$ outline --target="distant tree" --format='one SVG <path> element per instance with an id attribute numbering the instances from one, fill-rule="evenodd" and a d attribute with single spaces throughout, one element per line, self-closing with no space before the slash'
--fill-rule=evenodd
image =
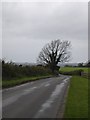
<path id="1" fill-rule="evenodd" d="M 86 67 L 90 67 L 90 61 L 89 59 L 86 65 Z"/>
<path id="2" fill-rule="evenodd" d="M 72 65 L 70 65 L 66 64 L 65 67 L 72 67 Z"/>
<path id="3" fill-rule="evenodd" d="M 90 60 L 88 63 L 88 67 L 90 67 Z"/>
<path id="4" fill-rule="evenodd" d="M 83 63 L 78 63 L 78 67 L 83 67 Z"/>
<path id="5" fill-rule="evenodd" d="M 71 43 L 68 41 L 54 40 L 52 41 L 51 42 L 51 43 L 46 44 L 42 49 L 42 50 L 39 55 L 38 58 L 38 62 L 44 65 L 47 65 L 52 71 L 54 74 L 54 71 L 59 69 L 60 68 L 56 65 L 60 62 L 68 62 L 70 59 L 71 54 L 70 53 L 69 48 L 70 50 Z"/>

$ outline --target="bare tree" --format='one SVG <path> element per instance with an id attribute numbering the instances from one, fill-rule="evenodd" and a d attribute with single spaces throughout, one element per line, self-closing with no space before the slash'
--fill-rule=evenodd
<path id="1" fill-rule="evenodd" d="M 42 50 L 39 55 L 38 58 L 38 62 L 42 64 L 48 65 L 52 71 L 53 73 L 56 69 L 57 71 L 57 64 L 60 62 L 68 62 L 70 59 L 70 53 L 69 49 L 71 45 L 72 44 L 68 41 L 62 41 L 58 39 L 58 40 L 51 41 L 50 45 L 49 43 L 45 45 L 42 49 Z"/>

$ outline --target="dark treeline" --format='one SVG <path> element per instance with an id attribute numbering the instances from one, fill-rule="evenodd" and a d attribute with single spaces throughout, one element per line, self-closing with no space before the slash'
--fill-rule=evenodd
<path id="1" fill-rule="evenodd" d="M 39 76 L 47 75 L 51 74 L 50 68 L 49 70 L 48 68 L 44 66 L 40 66 L 39 65 L 37 66 L 36 66 L 32 65 L 34 66 L 24 65 L 18 65 L 12 62 L 5 62 L 3 59 L 2 64 L 2 80 L 8 80 L 20 78 L 26 77 Z"/>

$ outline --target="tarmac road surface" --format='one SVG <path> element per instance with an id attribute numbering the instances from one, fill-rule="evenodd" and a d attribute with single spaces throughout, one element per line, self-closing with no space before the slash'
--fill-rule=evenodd
<path id="1" fill-rule="evenodd" d="M 57 116 L 60 111 L 60 109 L 65 98 L 65 94 L 66 94 L 69 83 L 70 77 L 62 75 L 58 76 L 60 77 L 54 77 L 40 80 L 23 84 L 19 86 L 14 87 L 6 89 L 3 90 L 2 95 L 2 118 L 57 118 Z"/>

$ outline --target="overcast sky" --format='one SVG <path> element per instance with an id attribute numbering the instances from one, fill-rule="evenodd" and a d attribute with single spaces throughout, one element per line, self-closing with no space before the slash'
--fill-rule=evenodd
<path id="1" fill-rule="evenodd" d="M 67 2 L 69 3 L 63 2 L 56 2 L 58 3 L 52 2 L 43 2 L 45 3 L 37 2 L 3 2 L 2 7 L 2 30 L 3 46 L 2 44 L 3 50 L 2 57 L 7 59 L 5 60 L 11 60 L 17 62 L 32 62 L 30 63 L 36 62 L 38 55 L 42 48 L 45 44 L 50 42 L 53 40 L 58 39 L 71 41 L 72 47 L 71 51 L 72 55 L 72 60 L 69 62 L 75 62 L 73 63 L 80 62 L 86 62 L 88 58 L 88 3 L 82 2 Z"/>

